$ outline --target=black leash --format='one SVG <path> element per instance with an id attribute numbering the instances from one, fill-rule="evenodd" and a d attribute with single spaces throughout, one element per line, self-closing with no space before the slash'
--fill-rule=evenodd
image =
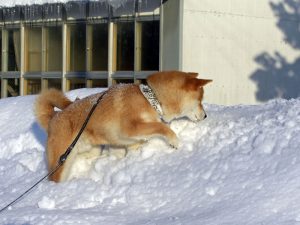
<path id="1" fill-rule="evenodd" d="M 58 163 L 58 165 L 39 180 L 32 186 L 22 194 L 14 200 L 8 204 L 0 210 L 0 214 L 11 206 L 15 204 L 17 202 L 27 194 L 39 184 L 47 178 L 55 173 L 63 164 L 66 160 L 68 156 L 69 155 L 79 139 L 85 128 L 86 127 L 89 120 L 97 106 L 102 99 L 106 93 L 108 91 L 104 91 L 99 97 L 92 107 L 81 128 L 77 135 L 71 144 L 66 150 L 65 153 L 60 156 Z"/>

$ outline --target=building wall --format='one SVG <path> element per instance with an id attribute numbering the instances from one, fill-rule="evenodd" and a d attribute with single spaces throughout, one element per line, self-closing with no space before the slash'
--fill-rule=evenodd
<path id="1" fill-rule="evenodd" d="M 182 59 L 182 70 L 199 72 L 200 77 L 214 79 L 213 83 L 207 86 L 205 95 L 206 102 L 229 105 L 234 104 L 250 104 L 262 102 L 278 97 L 289 98 L 300 96 L 300 76 L 298 59 L 300 55 L 299 30 L 299 18 L 297 6 L 289 5 L 290 1 L 280 0 L 274 1 L 262 0 L 183 0 Z"/>
<path id="2" fill-rule="evenodd" d="M 182 27 L 182 13 L 183 1 L 179 0 L 168 0 L 162 7 L 163 12 L 161 16 L 162 26 L 162 44 L 161 49 L 162 55 L 161 70 L 181 70 L 181 59 L 182 53 L 181 55 Z"/>
<path id="3" fill-rule="evenodd" d="M 155 70 L 180 70 L 200 73 L 200 77 L 214 79 L 213 83 L 208 85 L 206 89 L 206 102 L 221 104 L 250 104 L 257 103 L 280 97 L 289 99 L 300 96 L 300 5 L 297 1 L 281 0 L 167 0 L 159 10 L 160 0 L 154 0 L 158 3 L 151 8 L 147 1 L 136 1 L 149 9 L 142 12 L 126 12 L 134 4 L 124 7 L 125 12 L 114 11 L 116 18 L 106 21 L 105 17 L 86 21 L 83 30 L 86 36 L 81 39 L 85 45 L 80 52 L 87 57 L 78 59 L 83 63 L 80 69 L 71 69 L 71 47 L 78 44 L 70 45 L 72 34 L 70 29 L 77 21 L 69 18 L 69 13 L 66 20 L 50 23 L 47 19 L 43 22 L 34 20 L 25 24 L 13 19 L 13 23 L 4 21 L 0 22 L 2 42 L 2 58 L 1 62 L 2 68 L 0 73 L 2 97 L 34 93 L 45 87 L 60 87 L 64 90 L 86 86 L 90 87 L 107 85 L 120 82 L 140 82 Z M 124 22 L 131 22 L 131 39 L 134 43 L 131 48 L 131 64 L 130 71 L 117 70 L 117 64 L 118 56 L 123 55 L 125 59 L 129 57 L 118 50 L 118 45 L 128 46 L 124 40 L 128 41 L 128 32 L 119 32 Z M 103 33 L 107 34 L 105 48 L 108 54 L 93 54 L 101 50 L 98 45 L 93 48 L 93 40 Z M 29 31 L 38 28 L 39 39 L 42 45 L 38 49 L 30 48 Z M 107 67 L 99 71 L 91 65 L 96 62 L 101 61 L 104 56 Z M 53 65 L 53 55 L 48 49 L 61 54 L 56 60 L 60 62 L 60 66 Z M 96 35 L 96 27 L 104 22 L 108 29 Z M 24 64 L 34 66 L 39 65 L 38 69 L 28 70 Z M 60 32 L 49 32 L 49 25 L 56 27 Z M 54 48 L 47 46 L 57 42 L 62 43 Z M 9 54 L 11 49 L 15 49 L 14 55 Z M 91 13 L 93 8 L 82 11 Z M 30 56 L 37 59 L 30 62 Z M 66 7 L 76 11 L 76 7 Z M 74 36 L 78 36 L 78 32 L 73 32 Z M 81 18 L 78 22 L 83 23 Z"/>
<path id="4" fill-rule="evenodd" d="M 44 89 L 53 87 L 66 91 L 73 89 L 87 87 L 106 87 L 116 83 L 142 83 L 148 75 L 160 70 L 160 10 L 161 0 L 153 0 L 148 5 L 146 1 L 130 0 L 115 9 L 106 2 L 87 2 L 83 1 L 69 2 L 65 4 L 52 4 L 17 6 L 9 8 L 0 8 L 0 87 L 1 97 L 6 97 L 38 93 Z"/>

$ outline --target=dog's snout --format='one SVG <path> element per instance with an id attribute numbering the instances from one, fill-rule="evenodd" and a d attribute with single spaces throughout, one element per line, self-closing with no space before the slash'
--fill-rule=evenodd
<path id="1" fill-rule="evenodd" d="M 205 120 L 207 118 L 207 114 L 205 114 L 204 117 Z"/>

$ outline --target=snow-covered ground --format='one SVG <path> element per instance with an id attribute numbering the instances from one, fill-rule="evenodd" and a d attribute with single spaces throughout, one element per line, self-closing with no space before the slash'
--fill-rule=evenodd
<path id="1" fill-rule="evenodd" d="M 0 214 L 0 224 L 102 224 L 109 225 L 113 224 L 148 225 L 158 224 L 165 225 L 171 224 L 238 225 L 258 224 L 287 225 L 300 224 L 300 98 L 292 100 L 274 100 L 262 105 L 249 106 L 249 105 L 229 107 L 205 104 L 209 117 L 202 122 L 194 123 L 183 120 L 173 121 L 171 126 L 179 136 L 181 143 L 178 150 L 173 150 L 161 140 L 155 139 L 151 140 L 138 151 L 130 152 L 124 159 L 111 154 L 91 162 L 82 161 L 75 166 L 81 177 L 65 183 L 56 184 L 48 181 L 42 183 L 28 195 L 8 210 Z M 45 152 L 46 135 L 36 122 L 32 111 L 35 96 L 0 99 L 0 209 L 12 201 L 46 173 Z M 70 98 L 82 97 L 100 90 L 98 89 L 82 89 L 67 93 Z"/>

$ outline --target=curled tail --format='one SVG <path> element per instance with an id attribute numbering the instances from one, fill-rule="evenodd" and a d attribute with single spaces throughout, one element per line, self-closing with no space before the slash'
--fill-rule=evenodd
<path id="1" fill-rule="evenodd" d="M 56 107 L 62 110 L 68 106 L 72 103 L 63 93 L 64 92 L 54 89 L 50 89 L 43 91 L 37 98 L 35 104 L 35 114 L 38 121 L 41 126 L 47 131 L 48 129 L 49 122 L 55 114 L 54 108 Z"/>

